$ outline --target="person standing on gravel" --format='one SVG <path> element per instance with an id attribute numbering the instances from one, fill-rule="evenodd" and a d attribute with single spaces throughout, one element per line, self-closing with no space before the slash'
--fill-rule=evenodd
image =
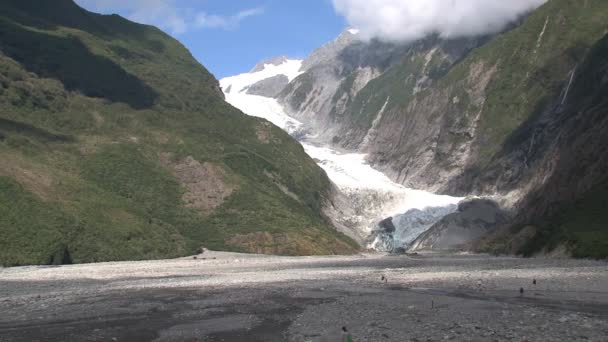
<path id="1" fill-rule="evenodd" d="M 353 337 L 348 333 L 348 329 L 344 326 L 342 328 L 342 335 L 341 342 L 354 342 Z"/>

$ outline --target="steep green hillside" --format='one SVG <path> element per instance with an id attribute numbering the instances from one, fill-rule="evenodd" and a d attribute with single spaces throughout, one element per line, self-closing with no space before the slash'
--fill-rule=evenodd
<path id="1" fill-rule="evenodd" d="M 524 223 L 537 225 L 537 231 L 532 240 L 518 251 L 525 254 L 530 254 L 564 245 L 577 257 L 608 258 L 608 156 L 606 152 L 608 148 L 608 73 L 608 34 L 595 45 L 583 62 L 578 67 L 570 89 L 568 98 L 555 116 L 560 124 L 551 136 L 558 137 L 556 149 L 559 157 L 555 163 L 554 171 L 541 188 L 530 194 L 522 207 L 522 213 L 525 218 Z"/>
<path id="2" fill-rule="evenodd" d="M 604 1 L 585 1 L 553 0 L 534 13 L 521 28 L 496 40 L 496 49 L 482 48 L 473 56 L 479 60 L 506 60 L 486 89 L 487 99 L 479 122 L 475 163 L 453 184 L 462 189 L 482 189 L 490 185 L 501 191 L 528 187 L 528 192 L 518 206 L 514 234 L 530 234 L 519 229 L 530 225 L 534 227 L 530 240 L 510 251 L 527 255 L 563 247 L 575 257 L 608 258 L 608 223 L 606 193 L 608 162 L 606 151 L 608 147 L 607 111 L 608 107 L 608 68 L 608 4 Z M 499 244 L 498 250 L 504 250 L 506 246 Z M 532 44 L 534 49 L 525 49 Z"/>
<path id="3" fill-rule="evenodd" d="M 378 77 L 372 80 L 348 103 L 342 120 L 347 122 L 356 130 L 364 134 L 372 127 L 372 123 L 381 109 L 388 111 L 406 105 L 413 101 L 419 92 L 432 85 L 446 75 L 450 69 L 474 48 L 481 45 L 489 39 L 488 37 L 466 38 L 450 40 L 442 40 L 436 36 L 431 36 L 410 44 L 401 58 L 400 63 L 388 69 Z M 341 97 L 343 92 L 348 92 L 351 87 L 347 79 L 336 94 L 336 99 Z"/>
<path id="4" fill-rule="evenodd" d="M 504 172 L 504 155 L 513 150 L 513 146 L 521 137 L 521 128 L 529 121 L 560 101 L 573 70 L 583 61 L 588 51 L 608 30 L 608 2 L 600 0 L 577 1 L 573 0 L 551 0 L 527 17 L 521 25 L 474 50 L 447 71 L 442 67 L 441 59 L 431 58 L 427 66 L 429 81 L 413 94 L 418 73 L 411 73 L 412 63 L 421 64 L 419 60 L 407 60 L 372 82 L 359 94 L 385 94 L 397 106 L 384 115 L 378 126 L 379 133 L 372 159 L 401 182 L 419 187 L 429 187 L 453 194 L 480 193 L 510 190 L 521 185 L 522 177 L 521 165 L 526 156 L 517 162 L 509 161 L 508 172 Z M 366 114 L 369 110 L 354 112 L 363 114 L 355 122 L 370 128 L 375 117 Z M 375 103 L 376 112 L 380 110 L 382 101 L 363 98 L 354 103 Z M 386 149 L 386 140 L 398 142 Z M 394 81 L 404 79 L 403 74 L 412 75 L 403 82 Z"/>
<path id="5" fill-rule="evenodd" d="M 118 16 L 97 15 L 81 9 L 70 0 L 44 1 L 7 0 L 0 3 L 0 163 L 0 263 L 7 265 L 42 263 L 83 262 L 173 257 L 193 253 L 201 246 L 217 249 L 288 254 L 317 254 L 348 253 L 356 250 L 356 244 L 330 227 L 319 212 L 330 185 L 327 177 L 305 153 L 300 145 L 279 129 L 261 120 L 246 116 L 225 103 L 217 82 L 211 74 L 198 64 L 181 44 L 153 27 L 132 23 Z"/>
<path id="6" fill-rule="evenodd" d="M 487 40 L 438 41 L 424 45 L 424 40 L 413 43 L 402 60 L 371 81 L 348 102 L 340 123 L 339 139 L 333 140 L 347 147 L 364 148 L 374 165 L 395 180 L 407 186 L 455 195 L 503 195 L 516 204 L 517 228 L 535 226 L 538 234 L 525 247 L 521 245 L 512 252 L 534 253 L 554 245 L 567 244 L 576 256 L 606 257 L 608 253 L 605 215 L 601 215 L 606 201 L 597 201 L 605 193 L 606 175 L 606 108 L 606 35 L 608 31 L 608 0 L 549 0 L 510 29 Z M 343 84 L 347 90 L 351 87 L 346 80 Z M 462 57 L 453 51 L 464 51 Z"/>
<path id="7" fill-rule="evenodd" d="M 526 20 L 525 24 L 474 53 L 466 62 L 461 64 L 449 77 L 453 79 L 465 74 L 465 68 L 470 68 L 476 63 L 493 64 L 498 66 L 497 73 L 486 89 L 487 98 L 479 124 L 479 166 L 487 165 L 505 143 L 511 134 L 523 123 L 543 108 L 546 103 L 558 97 L 563 89 L 564 82 L 568 80 L 572 69 L 585 58 L 586 53 L 605 34 L 608 27 L 608 2 L 599 0 L 581 1 L 569 0 L 552 0 L 535 12 Z"/>
<path id="8" fill-rule="evenodd" d="M 602 184 L 592 191 L 581 196 L 575 203 L 563 206 L 561 211 L 550 218 L 548 222 L 540 224 L 533 238 L 529 241 L 517 252 L 529 256 L 545 250 L 550 252 L 561 245 L 565 246 L 574 257 L 604 259 L 608 258 L 608 185 Z"/>

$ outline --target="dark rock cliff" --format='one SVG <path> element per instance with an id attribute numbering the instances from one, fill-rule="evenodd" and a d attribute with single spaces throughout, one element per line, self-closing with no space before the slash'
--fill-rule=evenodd
<path id="1" fill-rule="evenodd" d="M 589 216 L 597 218 L 595 224 L 579 220 L 576 207 L 589 207 L 587 198 L 600 198 L 606 183 L 606 71 L 605 36 L 608 32 L 608 1 L 551 0 L 499 35 L 444 41 L 432 36 L 409 44 L 387 44 L 376 42 L 358 42 L 352 37 L 344 36 L 322 48 L 307 65 L 307 71 L 285 88 L 279 97 L 297 117 L 320 131 L 320 139 L 348 149 L 369 153 L 369 161 L 394 180 L 409 187 L 460 196 L 479 195 L 495 195 L 501 205 L 517 213 L 515 222 L 507 228 L 512 236 L 531 224 L 536 228 L 526 230 L 531 242 L 512 251 L 529 253 L 565 241 L 572 248 L 592 240 L 608 240 L 600 228 L 602 206 Z M 595 227 L 589 232 L 574 233 L 581 225 Z M 596 244 L 583 250 L 608 250 Z"/>

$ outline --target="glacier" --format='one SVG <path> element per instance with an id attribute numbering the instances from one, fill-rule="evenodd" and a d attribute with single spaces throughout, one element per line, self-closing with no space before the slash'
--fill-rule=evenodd
<path id="1" fill-rule="evenodd" d="M 290 81 L 301 74 L 302 61 L 287 59 L 279 65 L 265 64 L 262 70 L 242 74 L 221 79 L 220 84 L 225 93 L 226 101 L 246 114 L 268 120 L 299 140 L 306 152 L 325 172 L 338 189 L 343 200 L 339 201 L 341 207 L 334 211 L 332 219 L 341 225 L 346 226 L 353 230 L 353 234 L 349 234 L 370 249 L 389 252 L 398 247 L 406 248 L 417 237 L 446 215 L 456 211 L 457 205 L 463 198 L 439 195 L 421 190 L 410 189 L 394 182 L 381 172 L 373 168 L 366 160 L 366 154 L 340 151 L 329 146 L 324 146 L 315 141 L 315 133 L 306 130 L 305 124 L 289 116 L 277 99 L 256 95 L 252 95 L 245 93 L 248 87 L 260 81 L 279 75 L 286 75 Z M 388 218 L 396 228 L 389 232 L 379 224 Z"/>

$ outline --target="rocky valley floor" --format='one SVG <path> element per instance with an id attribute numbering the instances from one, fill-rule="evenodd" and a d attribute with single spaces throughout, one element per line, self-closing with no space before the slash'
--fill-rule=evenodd
<path id="1" fill-rule="evenodd" d="M 341 341 L 341 328 L 345 326 L 356 341 L 606 341 L 608 337 L 608 263 L 592 261 L 503 258 L 461 255 L 384 256 L 367 254 L 347 257 L 306 257 L 294 258 L 209 252 L 193 258 L 157 261 L 110 263 L 53 267 L 27 267 L 0 269 L 0 341 Z"/>

